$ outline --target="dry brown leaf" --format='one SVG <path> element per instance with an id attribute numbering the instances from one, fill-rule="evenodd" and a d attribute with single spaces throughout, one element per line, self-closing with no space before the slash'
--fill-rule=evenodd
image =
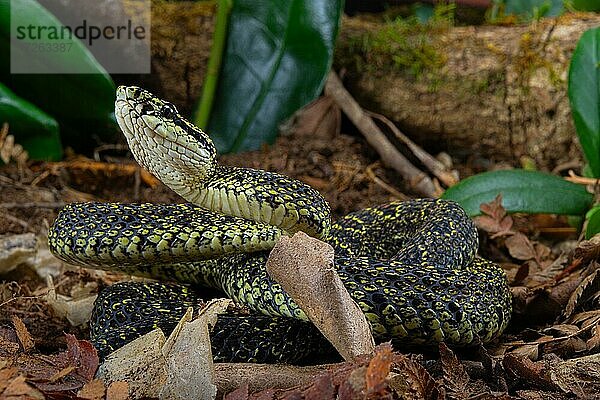
<path id="1" fill-rule="evenodd" d="M 516 347 L 509 353 L 516 357 L 521 358 L 525 357 L 531 360 L 535 360 L 539 359 L 539 347 L 540 343 L 527 343 Z"/>
<path id="2" fill-rule="evenodd" d="M 521 283 L 529 276 L 530 270 L 530 264 L 528 263 L 523 263 L 518 269 L 513 279 L 512 284 L 516 285 Z"/>
<path id="3" fill-rule="evenodd" d="M 31 335 L 24 324 L 21 319 L 16 316 L 12 316 L 12 320 L 14 328 L 20 343 L 23 348 L 24 352 L 29 352 L 34 349 L 35 346 L 34 341 Z"/>
<path id="4" fill-rule="evenodd" d="M 517 259 L 527 261 L 536 258 L 536 252 L 534 246 L 526 236 L 519 232 L 517 232 L 511 236 L 506 239 L 505 244 L 511 256 Z"/>
<path id="5" fill-rule="evenodd" d="M 49 378 L 48 377 L 48 382 L 53 383 L 63 378 L 73 372 L 76 368 L 76 367 L 71 365 L 64 368 L 57 372 Z"/>
<path id="6" fill-rule="evenodd" d="M 223 400 L 248 400 L 249 398 L 249 389 L 248 384 L 245 384 L 237 389 L 225 395 Z"/>
<path id="7" fill-rule="evenodd" d="M 127 382 L 123 381 L 114 381 L 108 386 L 106 393 L 106 400 L 125 400 L 129 399 L 129 386 Z"/>
<path id="8" fill-rule="evenodd" d="M 592 330 L 591 334 L 591 338 L 586 342 L 588 352 L 589 351 L 594 351 L 600 349 L 600 323 L 596 325 L 596 327 Z"/>
<path id="9" fill-rule="evenodd" d="M 579 304 L 583 304 L 593 296 L 600 292 L 600 269 L 596 269 L 591 275 L 587 276 L 571 294 L 563 312 L 563 317 L 566 318 L 570 317 Z M 594 264 L 598 264 L 595 261 Z"/>
<path id="10" fill-rule="evenodd" d="M 532 362 L 529 358 L 516 356 L 514 353 L 508 353 L 503 360 L 503 364 L 506 370 L 516 379 L 523 379 L 543 389 L 555 390 L 557 388 L 548 377 L 548 373 L 543 362 Z"/>
<path id="11" fill-rule="evenodd" d="M 93 379 L 98 365 L 98 357 L 95 349 L 90 342 L 83 340 L 78 340 L 72 335 L 66 334 L 67 350 L 52 356 L 46 356 L 38 355 L 20 359 L 20 368 L 37 388 L 44 392 L 61 392 L 79 390 L 86 383 Z"/>
<path id="12" fill-rule="evenodd" d="M 394 372 L 396 373 L 389 381 L 390 386 L 400 398 L 407 400 L 440 400 L 445 399 L 445 393 L 444 389 L 429 373 L 423 366 L 403 355 L 396 355 L 394 361 Z"/>
<path id="13" fill-rule="evenodd" d="M 544 353 L 548 354 L 551 353 L 555 354 L 559 356 L 570 357 L 587 351 L 587 345 L 585 341 L 579 337 L 573 336 L 574 337 L 569 337 L 563 340 L 556 340 L 549 342 L 544 345 Z"/>
<path id="14" fill-rule="evenodd" d="M 366 373 L 366 390 L 368 395 L 375 394 L 383 390 L 386 384 L 385 380 L 390 372 L 393 357 L 391 344 L 387 343 L 377 347 L 377 351 L 375 355 L 368 365 Z"/>
<path id="15" fill-rule="evenodd" d="M 38 399 L 44 399 L 45 397 L 41 392 L 27 383 L 25 376 L 19 375 L 12 379 L 8 384 L 1 394 L 0 392 L 0 398 L 5 399 L 21 399 L 25 400 Z"/>
<path id="16" fill-rule="evenodd" d="M 336 400 L 336 388 L 333 383 L 332 378 L 330 374 L 324 374 L 315 380 L 314 384 L 302 392 L 303 399 L 308 400 L 316 400 L 320 399 L 327 400 Z"/>
<path id="17" fill-rule="evenodd" d="M 470 379 L 463 366 L 454 353 L 448 348 L 446 344 L 442 342 L 439 346 L 440 357 L 442 365 L 443 375 L 444 382 L 447 394 L 450 399 L 457 399 L 470 398 L 472 394 L 468 387 Z"/>
<path id="18" fill-rule="evenodd" d="M 579 325 L 583 328 L 586 328 L 587 326 L 594 325 L 600 323 L 600 310 L 593 310 L 591 311 L 586 311 L 578 313 L 572 316 L 569 321 L 574 324 Z"/>
<path id="19" fill-rule="evenodd" d="M 98 400 L 103 399 L 106 391 L 104 384 L 100 379 L 94 379 L 84 385 L 80 391 L 76 394 L 80 398 L 90 400 Z"/>
<path id="20" fill-rule="evenodd" d="M 553 363 L 549 365 L 549 378 L 552 382 L 554 386 L 560 388 L 563 392 L 573 394 L 578 398 L 586 399 L 591 398 L 597 398 L 600 393 L 600 353 L 587 356 Z"/>
<path id="21" fill-rule="evenodd" d="M 571 258 L 574 259 L 581 259 L 584 264 L 592 260 L 600 260 L 600 236 L 597 235 L 588 240 L 581 241 L 578 245 L 577 248 L 572 251 Z"/>
<path id="22" fill-rule="evenodd" d="M 334 253 L 332 246 L 299 231 L 291 237 L 283 236 L 271 251 L 266 266 L 268 274 L 281 285 L 314 324 L 333 345 L 344 359 L 351 360 L 360 355 L 372 354 L 375 347 L 370 325 L 367 321 L 365 315 L 349 294 L 333 267 Z"/>
<path id="23" fill-rule="evenodd" d="M 474 220 L 477 226 L 487 232 L 492 234 L 492 238 L 508 235 L 512 233 L 513 220 L 511 216 L 507 215 L 506 211 L 502 205 L 502 196 L 500 193 L 494 200 L 488 203 L 484 203 L 480 205 L 480 210 L 482 211 L 483 215 L 475 217 Z"/>

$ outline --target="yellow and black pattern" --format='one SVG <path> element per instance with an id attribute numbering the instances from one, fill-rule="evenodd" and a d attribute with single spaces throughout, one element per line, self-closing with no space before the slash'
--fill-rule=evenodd
<path id="1" fill-rule="evenodd" d="M 220 166 L 216 164 L 216 150 L 210 138 L 201 130 L 182 118 L 172 104 L 156 97 L 144 89 L 133 87 L 118 87 L 115 108 L 115 114 L 132 152 L 137 161 L 165 184 L 191 203 L 196 204 L 214 212 L 248 219 L 258 222 L 277 226 L 292 234 L 301 230 L 313 236 L 322 237 L 330 224 L 330 207 L 317 191 L 307 185 L 279 174 L 251 169 Z"/>
<path id="2" fill-rule="evenodd" d="M 73 203 L 64 207 L 49 232 L 50 249 L 60 258 L 72 264 L 86 266 L 93 266 L 106 269 L 149 263 L 173 263 L 178 261 L 211 259 L 225 254 L 254 252 L 271 249 L 283 233 L 278 227 L 267 225 L 228 215 L 213 213 L 192 204 L 148 204 L 84 203 Z"/>
<path id="3" fill-rule="evenodd" d="M 265 264 L 269 249 L 280 236 L 301 230 L 329 242 L 335 249 L 335 264 L 339 275 L 350 294 L 367 316 L 377 340 L 392 340 L 396 345 L 417 346 L 433 345 L 442 341 L 459 346 L 492 340 L 506 328 L 511 312 L 511 294 L 503 271 L 499 266 L 477 257 L 477 233 L 471 220 L 455 202 L 427 199 L 398 202 L 362 210 L 351 214 L 330 225 L 330 210 L 322 196 L 305 184 L 280 175 L 257 170 L 218 166 L 215 161 L 216 152 L 208 136 L 181 117 L 173 106 L 138 88 L 119 88 L 116 103 L 117 118 L 137 161 L 194 205 L 115 204 L 85 203 L 69 205 L 60 213 L 49 233 L 50 249 L 61 258 L 78 264 L 189 284 L 217 288 L 254 313 L 236 318 L 223 317 L 212 332 L 217 359 L 225 361 L 296 361 L 312 351 L 306 347 L 320 351 L 328 346 L 293 300 L 266 273 Z M 169 330 L 189 306 L 198 302 L 192 290 L 179 285 L 136 283 L 126 283 L 110 287 L 101 293 L 95 306 L 91 338 L 103 354 L 158 326 Z"/>

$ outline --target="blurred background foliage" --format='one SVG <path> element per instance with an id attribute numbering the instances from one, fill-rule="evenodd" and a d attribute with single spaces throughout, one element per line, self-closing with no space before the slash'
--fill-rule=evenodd
<path id="1" fill-rule="evenodd" d="M 272 143 L 278 133 L 279 125 L 296 111 L 319 95 L 330 67 L 344 2 L 340 0 L 284 1 L 219 0 L 203 2 L 213 4 L 222 11 L 216 19 L 215 38 L 204 89 L 195 109 L 188 116 L 194 115 L 198 124 L 209 131 L 221 153 L 259 148 L 264 143 Z M 10 72 L 10 19 L 11 5 L 33 23 L 48 26 L 60 26 L 60 21 L 34 0 L 0 0 L 0 89 L 0 122 L 7 122 L 17 142 L 23 145 L 32 159 L 57 160 L 62 157 L 63 148 L 69 147 L 81 152 L 88 152 L 99 144 L 115 142 L 118 133 L 113 114 L 115 82 L 131 82 L 136 77 L 110 76 L 80 40 L 74 39 L 73 51 L 65 53 L 63 63 L 84 64 L 95 72 L 91 74 L 17 74 Z M 574 10 L 599 10 L 600 2 L 593 0 L 493 0 L 487 10 L 487 23 L 525 22 Z M 396 17 L 425 24 L 439 14 L 431 4 L 402 1 L 349 1 L 345 5 L 348 13 L 369 9 L 385 8 L 400 3 L 412 3 L 410 14 Z M 46 65 L 45 53 L 30 62 Z M 449 6 L 442 6 L 446 16 Z"/>

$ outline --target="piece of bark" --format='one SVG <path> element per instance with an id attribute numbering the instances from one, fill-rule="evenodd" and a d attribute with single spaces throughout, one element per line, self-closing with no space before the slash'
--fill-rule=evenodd
<path id="1" fill-rule="evenodd" d="M 600 24 L 600 15 L 578 13 L 555 19 L 544 19 L 531 25 L 462 27 L 422 30 L 411 35 L 401 28 L 397 30 L 398 41 L 407 40 L 394 51 L 393 39 L 385 40 L 388 50 L 372 45 L 372 39 L 386 29 L 394 31 L 393 25 L 356 18 L 344 18 L 335 55 L 335 67 L 347 71 L 344 84 L 364 107 L 384 115 L 399 124 L 402 130 L 429 151 L 447 151 L 455 156 L 481 156 L 496 162 L 505 161 L 517 165 L 523 156 L 531 157 L 542 168 L 551 169 L 557 165 L 581 156 L 573 124 L 566 90 L 569 61 L 578 40 L 583 32 Z M 393 61 L 399 58 L 409 59 L 424 52 L 419 38 L 424 38 L 431 63 L 416 75 Z"/>
<path id="2" fill-rule="evenodd" d="M 218 390 L 217 398 L 221 398 L 226 394 L 246 384 L 247 383 L 250 393 L 270 388 L 277 389 L 285 389 L 303 385 L 312 381 L 320 375 L 328 371 L 333 366 L 328 364 L 324 365 L 308 366 L 297 366 L 277 364 L 259 364 L 237 363 L 214 363 L 215 373 L 215 380 Z"/>
<path id="3" fill-rule="evenodd" d="M 266 266 L 268 274 L 282 286 L 315 325 L 332 344 L 345 360 L 350 360 L 360 355 L 371 354 L 375 347 L 369 324 L 364 314 L 350 296 L 334 268 L 334 251 L 332 246 L 298 231 L 293 237 L 282 237 L 271 251 Z"/>
<path id="4" fill-rule="evenodd" d="M 190 115 L 193 107 L 200 96 L 203 82 L 206 75 L 209 56 L 212 43 L 216 13 L 215 2 L 179 1 L 175 2 L 153 1 L 152 6 L 151 68 L 151 75 L 140 75 L 140 85 L 158 95 L 174 103 L 184 115 Z"/>

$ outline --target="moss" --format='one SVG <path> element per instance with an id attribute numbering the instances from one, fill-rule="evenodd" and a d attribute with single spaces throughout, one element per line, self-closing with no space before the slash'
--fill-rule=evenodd
<path id="1" fill-rule="evenodd" d="M 416 17 L 400 18 L 387 22 L 374 31 L 356 33 L 345 40 L 342 48 L 338 49 L 338 56 L 341 52 L 346 58 L 342 63 L 355 66 L 356 70 L 360 72 L 390 71 L 406 73 L 416 78 L 426 75 L 428 79 L 434 79 L 439 72 L 446 63 L 447 58 L 440 45 L 435 39 L 436 34 L 449 29 L 453 24 L 454 6 L 437 6 L 433 17 L 425 24 L 420 23 Z"/>
<path id="2" fill-rule="evenodd" d="M 564 86 L 564 80 L 560 77 L 560 73 L 556 71 L 554 65 L 544 56 L 547 54 L 546 47 L 548 39 L 541 36 L 546 31 L 541 28 L 536 31 L 536 25 L 532 25 L 532 29 L 523 34 L 520 39 L 518 51 L 513 63 L 516 72 L 519 77 L 521 87 L 525 89 L 529 86 L 528 81 L 538 70 L 543 69 L 548 73 L 549 81 L 554 87 L 558 88 Z"/>

